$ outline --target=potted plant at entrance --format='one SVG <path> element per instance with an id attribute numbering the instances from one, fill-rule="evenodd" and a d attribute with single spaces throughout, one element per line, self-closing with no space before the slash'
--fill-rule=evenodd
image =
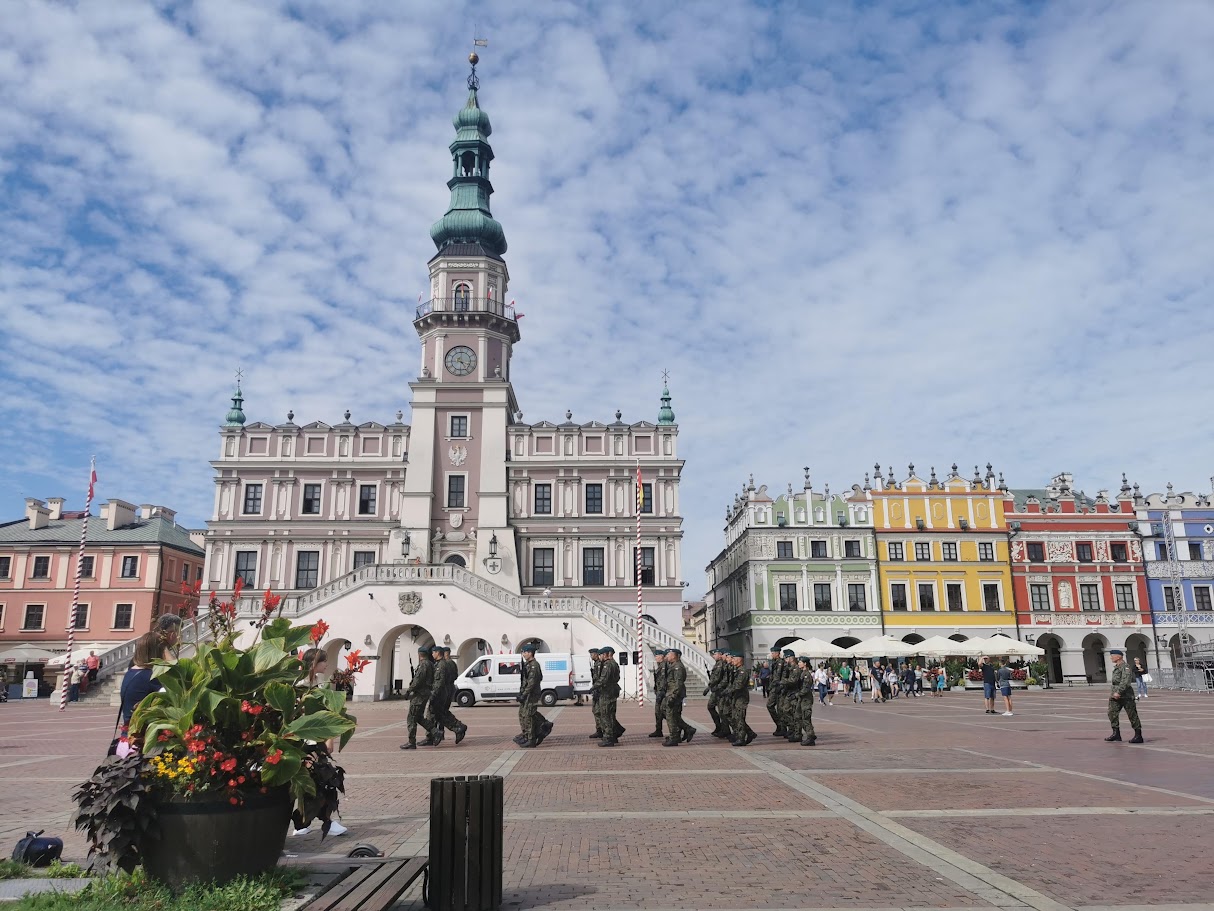
<path id="1" fill-rule="evenodd" d="M 191 882 L 222 882 L 274 868 L 285 842 L 288 820 L 294 811 L 300 825 L 321 817 L 325 834 L 344 784 L 344 775 L 325 744 L 336 738 L 344 748 L 357 723 L 346 709 L 344 691 L 306 686 L 301 680 L 300 648 L 319 644 L 328 628 L 324 622 L 293 627 L 287 619 L 273 618 L 281 598 L 267 591 L 248 646 L 237 645 L 235 601 L 221 603 L 212 595 L 208 621 L 212 638 L 199 644 L 195 657 L 156 663 L 154 678 L 164 689 L 145 698 L 133 714 L 130 733 L 143 752 L 120 762 L 111 760 L 78 793 L 77 827 L 87 829 L 92 845 L 89 851 L 128 869 L 139 860 L 151 876 L 176 888 Z M 131 799 L 105 800 L 119 782 L 138 791 Z"/>

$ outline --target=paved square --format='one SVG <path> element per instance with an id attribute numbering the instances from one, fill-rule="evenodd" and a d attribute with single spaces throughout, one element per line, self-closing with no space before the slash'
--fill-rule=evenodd
<path id="1" fill-rule="evenodd" d="M 402 753 L 405 707 L 399 702 L 357 706 L 361 729 L 342 758 L 349 774 L 342 815 L 351 835 L 322 843 L 318 834 L 288 839 L 287 852 L 304 857 L 350 848 L 357 839 L 403 856 L 427 850 L 429 779 L 438 775 L 499 774 L 506 777 L 505 908 L 789 909 L 1034 908 L 1043 911 L 1165 905 L 1180 911 L 1214 908 L 1214 867 L 1208 855 L 1214 816 L 1214 696 L 1157 693 L 1141 705 L 1147 744 L 1105 744 L 1104 690 L 1083 688 L 1017 695 L 1014 717 L 985 716 L 975 694 L 816 709 L 819 745 L 810 749 L 770 737 L 771 724 L 757 700 L 749 715 L 761 739 L 743 750 L 711 737 L 704 702 L 692 700 L 686 714 L 701 729 L 693 743 L 669 750 L 645 736 L 652 728 L 652 710 L 623 704 L 619 717 L 629 731 L 616 749 L 603 749 L 586 737 L 593 723 L 585 706 L 547 709 L 556 730 L 538 751 L 515 748 L 516 707 L 479 705 L 458 713 L 471 727 L 465 743 Z M 75 704 L 63 715 L 44 702 L 0 705 L 0 840 L 9 845 L 31 826 L 64 835 L 67 859 L 83 861 L 84 843 L 69 827 L 72 788 L 89 774 L 111 738 L 112 708 Z M 398 907 L 421 911 L 420 895 L 408 892 Z"/>

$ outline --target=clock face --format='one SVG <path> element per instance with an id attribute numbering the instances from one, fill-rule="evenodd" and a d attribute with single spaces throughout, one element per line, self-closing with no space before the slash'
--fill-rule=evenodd
<path id="1" fill-rule="evenodd" d="M 477 362 L 476 354 L 471 348 L 464 346 L 459 346 L 452 349 L 446 354 L 445 365 L 449 372 L 457 376 L 466 376 L 474 370 Z"/>

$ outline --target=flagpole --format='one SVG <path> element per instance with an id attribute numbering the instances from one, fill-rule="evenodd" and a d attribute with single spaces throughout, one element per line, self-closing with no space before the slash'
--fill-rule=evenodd
<path id="1" fill-rule="evenodd" d="M 640 460 L 637 459 L 636 530 L 635 568 L 637 591 L 637 628 L 636 632 L 637 650 L 637 693 L 639 706 L 644 707 L 644 644 L 643 621 L 643 600 L 641 546 L 641 517 L 644 498 Z"/>
<path id="2" fill-rule="evenodd" d="M 60 711 L 64 711 L 66 707 L 72 663 L 72 653 L 74 646 L 74 636 L 80 597 L 80 592 L 89 518 L 96 480 L 95 456 L 90 459 L 90 479 L 87 493 L 79 547 L 72 605 L 68 626 L 68 640 L 64 668 L 64 675 L 61 682 Z"/>

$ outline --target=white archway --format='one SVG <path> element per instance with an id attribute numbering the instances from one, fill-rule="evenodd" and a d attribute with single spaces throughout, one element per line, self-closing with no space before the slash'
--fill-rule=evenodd
<path id="1" fill-rule="evenodd" d="M 407 689 L 418 660 L 417 648 L 424 646 L 429 648 L 435 644 L 435 638 L 427 629 L 416 624 L 402 624 L 392 628 L 380 638 L 376 671 L 375 694 L 392 693 Z"/>
<path id="2" fill-rule="evenodd" d="M 1100 634 L 1093 633 L 1086 636 L 1082 643 L 1085 673 L 1090 683 L 1107 683 L 1107 676 L 1106 657 L 1108 645 L 1107 640 Z"/>

